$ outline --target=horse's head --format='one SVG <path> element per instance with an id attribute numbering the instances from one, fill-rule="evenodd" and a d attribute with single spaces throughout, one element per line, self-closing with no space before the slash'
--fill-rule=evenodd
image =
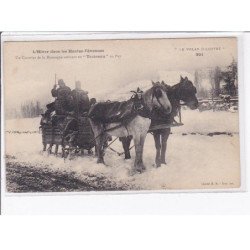
<path id="1" fill-rule="evenodd" d="M 198 107 L 198 100 L 196 96 L 197 91 L 195 87 L 191 81 L 186 77 L 184 78 L 181 76 L 179 85 L 177 83 L 178 87 L 177 92 L 178 98 L 184 102 L 189 108 L 193 109 L 197 109 Z"/>
<path id="2" fill-rule="evenodd" d="M 157 109 L 161 111 L 166 114 L 167 114 L 171 113 L 172 109 L 172 107 L 167 95 L 167 92 L 165 87 L 162 83 L 158 82 L 154 83 L 153 81 L 152 83 L 153 87 L 151 89 L 151 101 L 152 109 Z"/>

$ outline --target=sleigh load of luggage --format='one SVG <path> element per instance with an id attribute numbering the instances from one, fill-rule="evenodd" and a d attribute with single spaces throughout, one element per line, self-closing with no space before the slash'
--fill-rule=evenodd
<path id="1" fill-rule="evenodd" d="M 181 78 L 180 82 L 172 87 L 162 82 L 152 82 L 152 87 L 142 92 L 138 87 L 136 91 L 132 91 L 131 98 L 126 101 L 120 102 L 121 101 L 113 102 L 109 101 L 103 102 L 97 102 L 93 97 L 91 102 L 88 97 L 87 92 L 83 91 L 79 83 L 75 90 L 71 91 L 62 80 L 58 81 L 59 89 L 55 85 L 51 92 L 52 96 L 56 98 L 55 102 L 47 105 L 47 111 L 42 115 L 41 124 L 42 136 L 44 149 L 51 153 L 55 144 L 55 154 L 57 154 L 60 145 L 62 148 L 62 156 L 66 158 L 68 154 L 75 154 L 82 153 L 86 149 L 90 155 L 92 153 L 91 149 L 95 146 L 95 151 L 97 158 L 97 163 L 104 163 L 104 150 L 114 142 L 107 143 L 113 135 L 115 139 L 119 138 L 123 145 L 125 158 L 130 158 L 130 149 L 135 146 L 135 161 L 131 171 L 138 172 L 142 172 L 145 168 L 142 157 L 145 139 L 148 132 L 152 133 L 154 137 L 157 152 L 156 157 L 156 166 L 158 167 L 165 162 L 166 142 L 170 133 L 170 128 L 183 125 L 181 118 L 181 105 L 186 105 L 192 109 L 198 108 L 198 101 L 196 97 L 196 89 L 193 84 L 187 77 Z M 134 146 L 130 147 L 131 140 L 134 140 Z M 175 121 L 178 116 L 180 121 Z"/>

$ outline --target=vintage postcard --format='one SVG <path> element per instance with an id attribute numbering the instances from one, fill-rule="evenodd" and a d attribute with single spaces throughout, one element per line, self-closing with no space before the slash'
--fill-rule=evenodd
<path id="1" fill-rule="evenodd" d="M 159 37 L 117 38 L 97 37 L 93 34 L 79 39 L 59 38 L 47 39 L 41 36 L 36 39 L 2 39 L 2 60 L 4 139 L 4 172 L 5 189 L 7 193 L 85 192 L 96 191 L 173 191 L 197 190 L 238 191 L 242 186 L 242 171 L 240 161 L 239 115 L 240 84 L 238 73 L 238 36 L 211 37 Z"/>

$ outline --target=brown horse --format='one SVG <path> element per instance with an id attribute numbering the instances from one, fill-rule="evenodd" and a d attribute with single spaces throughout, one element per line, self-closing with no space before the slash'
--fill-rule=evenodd
<path id="1" fill-rule="evenodd" d="M 141 99 L 141 105 L 137 105 L 139 108 L 134 112 L 130 114 L 128 119 L 124 122 L 108 122 L 107 115 L 111 111 L 109 110 L 114 110 L 114 105 L 120 105 L 120 107 L 129 107 L 133 106 L 133 110 L 136 105 L 131 104 L 131 100 L 124 103 L 116 102 L 116 104 L 102 103 L 97 103 L 99 110 L 102 110 L 102 117 L 96 118 L 97 116 L 95 109 L 95 106 L 93 106 L 89 113 L 92 128 L 96 139 L 96 143 L 98 158 L 97 163 L 104 163 L 104 153 L 103 144 L 105 139 L 105 134 L 112 136 L 121 137 L 132 136 L 134 141 L 136 155 L 133 170 L 132 168 L 132 173 L 138 172 L 141 173 L 145 168 L 143 161 L 143 152 L 144 144 L 147 133 L 150 126 L 151 120 L 150 120 L 153 109 L 158 109 L 162 112 L 166 114 L 170 113 L 172 109 L 171 104 L 164 88 L 161 84 L 153 84 L 153 87 L 142 93 L 140 97 Z M 118 110 L 117 114 L 120 113 L 121 110 Z M 126 115 L 127 110 L 123 111 Z M 109 107 L 108 111 L 105 107 Z"/>
<path id="2" fill-rule="evenodd" d="M 196 89 L 191 81 L 186 77 L 185 78 L 181 77 L 179 83 L 173 86 L 169 86 L 162 82 L 161 84 L 164 86 L 172 106 L 172 110 L 170 114 L 164 116 L 156 111 L 151 119 L 152 120 L 151 125 L 170 124 L 175 123 L 174 119 L 177 114 L 180 107 L 180 101 L 183 101 L 185 105 L 192 109 L 196 109 L 198 106 L 198 101 L 196 97 Z M 153 134 L 155 142 L 156 152 L 155 162 L 157 167 L 161 167 L 161 164 L 166 164 L 166 159 L 167 141 L 169 137 L 171 130 L 170 128 L 154 130 Z M 122 142 L 125 154 L 125 159 L 131 158 L 129 150 L 130 144 L 132 139 L 128 137 L 124 137 L 120 139 Z"/>

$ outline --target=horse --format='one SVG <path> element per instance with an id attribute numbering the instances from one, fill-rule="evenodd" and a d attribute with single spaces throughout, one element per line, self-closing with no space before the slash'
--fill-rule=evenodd
<path id="1" fill-rule="evenodd" d="M 97 163 L 105 164 L 104 159 L 104 151 L 103 146 L 105 135 L 107 134 L 111 136 L 121 137 L 132 136 L 134 142 L 136 155 L 133 167 L 131 173 L 140 173 L 145 170 L 145 166 L 143 162 L 143 151 L 145 139 L 151 122 L 150 117 L 153 109 L 157 109 L 161 112 L 167 114 L 171 112 L 172 108 L 166 92 L 163 86 L 159 84 L 154 84 L 151 88 L 140 94 L 140 96 L 136 94 L 136 98 L 135 99 L 131 99 L 125 102 L 107 103 L 97 103 L 90 108 L 89 115 L 90 121 L 95 138 L 98 158 Z M 116 114 L 120 114 L 123 108 L 124 108 L 122 116 L 127 116 L 125 120 L 108 119 L 108 114 L 115 109 L 115 106 L 118 106 Z M 102 116 L 100 116 L 98 120 L 97 109 L 101 110 Z M 127 112 L 132 107 L 133 112 Z M 135 104 L 135 100 L 136 99 L 136 106 Z"/>
<path id="2" fill-rule="evenodd" d="M 156 112 L 151 120 L 151 125 L 169 124 L 176 123 L 174 119 L 178 112 L 180 108 L 180 101 L 183 101 L 189 108 L 193 110 L 198 108 L 198 101 L 196 95 L 197 91 L 192 82 L 186 77 L 184 79 L 181 75 L 180 81 L 177 85 L 170 86 L 166 84 L 162 81 L 161 84 L 165 87 L 165 91 L 166 91 L 172 107 L 171 113 L 165 116 Z M 152 132 L 154 138 L 156 150 L 156 155 L 155 159 L 156 167 L 160 167 L 162 164 L 166 164 L 166 159 L 167 141 L 171 132 L 171 128 L 165 128 L 163 129 L 159 129 Z M 119 138 L 122 142 L 125 155 L 125 160 L 131 158 L 129 150 L 130 144 L 132 139 L 128 137 Z"/>

